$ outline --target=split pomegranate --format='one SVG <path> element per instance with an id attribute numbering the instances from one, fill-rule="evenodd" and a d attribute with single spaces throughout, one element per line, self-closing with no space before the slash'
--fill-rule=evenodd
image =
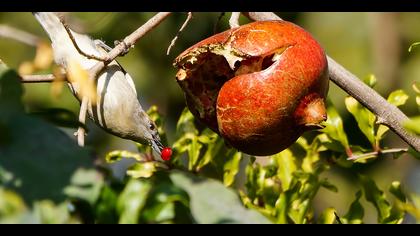
<path id="1" fill-rule="evenodd" d="M 270 155 L 280 152 L 294 143 L 303 132 L 321 127 L 320 123 L 326 119 L 325 99 L 328 91 L 328 67 L 325 53 L 321 46 L 308 32 L 292 23 L 284 21 L 261 21 L 244 25 L 215 35 L 200 42 L 181 53 L 175 60 L 174 64 L 179 70 L 176 76 L 177 82 L 185 93 L 187 105 L 194 116 L 214 131 L 218 133 L 232 146 L 245 153 L 253 155 Z"/>

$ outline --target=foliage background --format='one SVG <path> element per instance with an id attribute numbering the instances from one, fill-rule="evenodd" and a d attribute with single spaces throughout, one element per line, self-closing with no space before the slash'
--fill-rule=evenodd
<path id="1" fill-rule="evenodd" d="M 392 90 L 403 89 L 411 98 L 400 109 L 409 116 L 418 115 L 419 111 L 414 99 L 415 93 L 411 88 L 412 82 L 420 78 L 420 53 L 407 53 L 408 46 L 420 40 L 420 29 L 416 26 L 420 18 L 420 13 L 277 13 L 284 19 L 294 22 L 309 31 L 323 46 L 328 54 L 360 78 L 364 78 L 373 73 L 377 78 L 378 82 L 375 88 L 382 96 L 387 97 Z M 176 140 L 176 124 L 185 106 L 183 95 L 175 80 L 176 71 L 172 66 L 172 60 L 182 51 L 193 44 L 213 34 L 219 13 L 195 13 L 193 19 L 180 36 L 170 55 L 166 56 L 166 49 L 187 15 L 178 13 L 170 17 L 139 41 L 131 52 L 118 60 L 134 78 L 141 103 L 146 109 L 155 104 L 166 121 L 165 128 L 170 145 Z M 327 178 L 340 190 L 335 193 L 322 188 L 315 197 L 313 205 L 318 216 L 325 208 L 333 206 L 339 215 L 344 215 L 360 187 L 356 174 L 363 174 L 374 179 L 380 189 L 387 189 L 393 180 L 400 181 L 409 192 L 420 194 L 420 163 L 416 159 L 403 155 L 400 159 L 380 158 L 368 164 L 358 164 L 346 169 L 333 166 L 330 170 L 322 174 L 322 178 Z M 78 26 L 78 30 L 100 39 L 112 46 L 113 42 L 126 36 L 150 18 L 155 13 L 72 13 L 73 25 Z M 79 104 L 66 87 L 58 97 L 51 96 L 51 84 L 25 84 L 23 101 L 25 112 L 34 112 L 48 108 L 65 108 L 77 114 Z M 137 148 L 134 143 L 114 137 L 104 132 L 91 123 L 88 123 L 89 133 L 87 140 L 88 145 L 102 161 L 107 153 L 116 149 L 136 152 Z M 357 127 L 357 123 L 345 107 L 344 102 L 345 93 L 331 82 L 329 96 L 343 119 L 344 127 L 350 141 L 355 144 L 369 148 L 369 142 Z M 0 58 L 11 68 L 18 70 L 21 62 L 34 60 L 35 48 L 11 40 L 0 38 Z M 0 24 L 7 24 L 45 38 L 46 35 L 30 13 L 0 13 Z M 45 160 L 38 164 L 46 168 L 52 166 L 74 171 L 78 166 L 74 163 L 83 163 L 83 159 L 91 158 L 87 152 L 79 150 L 81 154 L 77 157 L 80 161 Z M 52 207 L 48 208 L 50 202 L 36 203 L 31 194 L 36 190 L 30 189 L 22 196 L 27 205 L 56 217 L 60 211 Z M 29 165 L 23 173 L 28 176 L 23 182 L 37 190 L 37 185 L 52 184 L 47 189 L 54 190 L 54 176 L 45 176 L 42 182 L 32 182 L 31 176 L 39 176 L 43 173 L 32 173 Z M 45 144 L 44 148 L 61 148 L 50 144 L 59 141 L 47 139 L 50 135 L 47 128 L 43 130 L 34 123 L 34 136 L 44 140 Z M 111 165 L 114 177 L 121 180 L 125 175 L 125 170 L 133 161 L 124 159 Z M 361 197 L 361 202 L 365 209 L 364 222 L 370 223 L 377 222 L 377 211 Z M 23 140 L 13 151 L 25 149 L 20 155 L 30 156 L 30 139 L 25 139 L 25 134 L 17 133 Z M 400 147 L 406 145 L 390 131 L 384 140 L 385 146 Z M 228 13 L 217 27 L 217 32 L 227 29 Z M 70 128 L 61 128 L 70 136 L 75 130 Z M 404 222 L 415 222 L 414 218 L 407 216 Z M 74 145 L 66 144 L 66 148 L 78 149 Z M 94 175 L 94 172 L 85 171 L 82 175 Z M 147 184 L 138 184 L 140 188 L 147 188 Z M 56 198 L 47 194 L 43 199 Z M 241 23 L 249 22 L 246 18 L 241 18 Z M 16 128 L 25 125 L 17 123 Z"/>

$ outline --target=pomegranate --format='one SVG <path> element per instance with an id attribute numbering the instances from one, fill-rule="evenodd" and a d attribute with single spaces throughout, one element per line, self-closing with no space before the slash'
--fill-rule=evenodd
<path id="1" fill-rule="evenodd" d="M 188 108 L 197 119 L 219 134 L 231 145 L 244 153 L 261 156 L 275 154 L 285 149 L 295 142 L 303 132 L 321 127 L 320 122 L 326 120 L 325 100 L 328 89 L 328 69 L 327 60 L 323 49 L 311 35 L 303 29 L 289 22 L 283 21 L 261 21 L 251 23 L 217 34 L 202 41 L 187 49 L 175 59 L 174 64 L 179 70 L 176 76 L 177 81 L 184 92 Z"/>

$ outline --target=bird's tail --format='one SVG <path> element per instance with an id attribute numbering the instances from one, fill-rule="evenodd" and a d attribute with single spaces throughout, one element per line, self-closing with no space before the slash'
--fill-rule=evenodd
<path id="1" fill-rule="evenodd" d="M 69 37 L 62 37 L 67 33 L 64 27 L 59 18 L 55 13 L 51 12 L 33 12 L 33 14 L 38 21 L 41 25 L 48 35 L 53 44 L 63 39 L 67 39 Z"/>
<path id="2" fill-rule="evenodd" d="M 96 61 L 88 59 L 80 54 L 75 48 L 74 43 L 77 43 L 78 47 L 84 52 L 89 54 L 100 55 L 96 48 L 94 42 L 87 35 L 79 34 L 70 30 L 75 42 L 73 42 L 69 36 L 69 34 L 60 19 L 59 16 L 52 12 L 33 12 L 33 14 L 37 20 L 41 25 L 48 35 L 51 41 L 54 52 L 55 62 L 61 65 L 66 65 L 67 61 L 72 58 L 80 62 L 83 67 L 88 68 L 93 65 Z"/>

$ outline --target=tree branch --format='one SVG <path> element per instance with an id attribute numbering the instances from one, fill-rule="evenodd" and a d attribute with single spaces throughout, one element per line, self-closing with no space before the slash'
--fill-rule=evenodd
<path id="1" fill-rule="evenodd" d="M 84 56 L 89 59 L 92 59 L 100 61 L 105 61 L 108 59 L 106 58 L 102 58 L 102 57 L 91 54 L 88 54 L 81 50 L 76 41 L 71 30 L 65 21 L 63 17 L 59 17 L 59 18 L 67 33 L 73 45 L 79 53 L 80 54 Z"/>
<path id="2" fill-rule="evenodd" d="M 395 106 L 389 103 L 374 90 L 365 84 L 353 74 L 327 55 L 330 79 L 341 88 L 357 100 L 375 114 L 382 123 L 388 127 L 403 139 L 409 145 L 418 152 L 420 152 L 420 138 L 407 132 L 402 125 L 405 121 L 409 120 L 408 117 Z M 272 12 L 247 12 L 243 14 L 254 21 L 272 20 L 283 20 Z"/>
<path id="3" fill-rule="evenodd" d="M 0 25 L 0 37 L 9 38 L 20 42 L 28 45 L 36 47 L 41 40 L 36 36 L 30 33 L 5 25 Z"/>
<path id="4" fill-rule="evenodd" d="M 180 34 L 192 18 L 192 12 L 188 12 L 188 13 L 187 17 L 185 21 L 179 30 L 176 35 L 171 42 L 167 50 L 167 55 L 169 55 L 171 48 L 175 45 L 176 41 Z"/>
<path id="5" fill-rule="evenodd" d="M 21 82 L 24 83 L 48 83 L 52 82 L 55 78 L 56 77 L 52 74 L 48 74 L 44 75 L 26 75 L 20 76 Z"/>
<path id="6" fill-rule="evenodd" d="M 240 12 L 232 12 L 229 21 L 230 28 L 235 28 L 240 26 L 239 21 L 240 16 Z"/>

